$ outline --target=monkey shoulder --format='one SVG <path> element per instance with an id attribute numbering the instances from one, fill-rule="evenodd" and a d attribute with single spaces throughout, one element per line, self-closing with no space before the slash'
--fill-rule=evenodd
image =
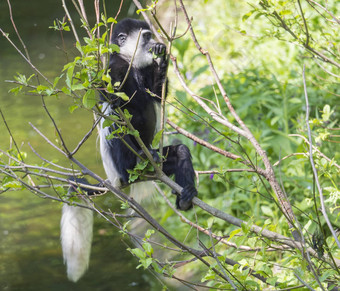
<path id="1" fill-rule="evenodd" d="M 109 69 L 110 67 L 110 74 L 112 85 L 113 85 L 117 82 L 122 82 L 125 76 L 128 71 L 129 65 L 129 63 L 118 55 L 117 54 L 113 54 L 110 58 Z"/>

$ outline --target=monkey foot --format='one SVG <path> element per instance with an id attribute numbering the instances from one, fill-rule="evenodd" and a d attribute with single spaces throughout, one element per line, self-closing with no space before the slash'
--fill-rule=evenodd
<path id="1" fill-rule="evenodd" d="M 179 198 L 177 195 L 176 205 L 178 209 L 183 210 L 188 210 L 192 208 L 192 199 L 197 196 L 197 191 L 194 185 L 188 185 L 183 188 L 183 189 Z"/>

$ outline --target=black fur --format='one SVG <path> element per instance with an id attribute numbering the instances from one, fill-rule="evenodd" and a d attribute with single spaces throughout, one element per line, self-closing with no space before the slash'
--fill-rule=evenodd
<path id="1" fill-rule="evenodd" d="M 141 28 L 144 33 L 139 33 L 140 37 L 139 45 L 141 50 L 138 53 L 146 55 L 145 59 L 149 59 L 150 54 L 158 55 L 157 60 L 152 60 L 145 65 L 142 61 L 132 66 L 127 78 L 120 91 L 125 93 L 130 99 L 128 103 L 114 94 L 105 94 L 102 99 L 108 103 L 113 114 L 119 106 L 122 110 L 127 109 L 132 116 L 131 122 L 134 128 L 138 131 L 141 138 L 147 147 L 151 148 L 151 144 L 155 133 L 156 121 L 155 103 L 160 103 L 160 97 L 162 94 L 162 87 L 165 81 L 167 66 L 167 60 L 165 56 L 166 48 L 164 44 L 155 42 L 151 37 L 150 29 L 146 22 L 132 19 L 124 19 L 115 25 L 112 35 L 111 42 L 120 46 L 120 53 L 114 53 L 110 56 L 109 65 L 111 80 L 112 84 L 122 82 L 128 70 L 130 60 L 125 54 L 126 45 L 133 34 L 135 38 Z M 163 167 L 163 171 L 168 175 L 175 175 L 175 180 L 183 189 L 181 196 L 177 198 L 176 203 L 177 207 L 182 210 L 186 210 L 192 207 L 192 198 L 197 195 L 194 178 L 195 176 L 189 149 L 184 145 L 176 145 L 163 148 L 163 154 L 166 158 Z M 126 169 L 133 169 L 137 162 L 137 156 L 122 142 L 121 138 L 117 137 L 106 141 L 110 149 L 110 157 L 113 161 L 122 183 L 127 185 L 129 176 Z M 140 147 L 132 135 L 126 135 L 122 138 L 137 152 L 142 152 Z M 137 55 L 138 60 L 142 60 L 141 55 Z M 150 90 L 155 96 L 153 96 L 146 91 Z"/>

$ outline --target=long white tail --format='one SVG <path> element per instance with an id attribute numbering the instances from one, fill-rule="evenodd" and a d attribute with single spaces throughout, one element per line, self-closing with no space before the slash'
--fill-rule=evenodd
<path id="1" fill-rule="evenodd" d="M 67 266 L 67 274 L 69 279 L 74 282 L 78 281 L 87 269 L 88 268 L 91 249 L 93 226 L 93 213 L 91 210 L 80 207 L 72 206 L 64 204 L 62 209 L 61 228 L 61 240 L 64 262 Z"/>

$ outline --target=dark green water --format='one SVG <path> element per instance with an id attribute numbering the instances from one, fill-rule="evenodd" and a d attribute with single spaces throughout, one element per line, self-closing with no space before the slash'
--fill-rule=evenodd
<path id="1" fill-rule="evenodd" d="M 90 268 L 83 278 L 76 284 L 69 282 L 66 277 L 59 240 L 60 203 L 44 200 L 26 191 L 0 193 L 0 290 L 151 290 L 154 283 L 149 283 L 154 278 L 148 272 L 136 271 L 137 263 L 126 250 L 127 246 L 122 241 L 116 229 L 98 217 L 95 220 L 93 246 L 91 256 Z M 18 72 L 28 75 L 32 73 L 29 67 L 1 35 L 0 40 L 0 105 L 17 143 L 29 155 L 25 162 L 32 163 L 40 161 L 28 147 L 28 141 L 41 156 L 67 166 L 71 165 L 57 151 L 45 143 L 43 139 L 34 132 L 27 122 L 31 122 L 52 140 L 56 140 L 53 126 L 42 107 L 40 97 L 21 94 L 15 96 L 7 91 L 13 86 L 5 82 Z M 66 62 L 64 54 L 56 47 L 61 46 L 60 35 L 48 29 L 55 18 L 63 19 L 64 13 L 60 1 L 51 0 L 47 1 L 27 1 L 17 0 L 11 2 L 15 20 L 19 31 L 28 48 L 32 61 L 46 76 L 54 78 Z M 92 113 L 79 110 L 71 114 L 68 109 L 72 101 L 61 96 L 60 98 L 50 97 L 46 99 L 49 110 L 57 122 L 68 146 L 72 149 L 89 129 L 92 123 Z M 85 146 L 77 153 L 77 158 L 93 171 L 103 176 L 104 174 L 96 144 L 96 136 L 92 136 Z M 0 1 L 0 27 L 7 32 L 19 47 L 19 43 L 13 32 L 9 17 L 7 1 Z M 9 148 L 9 134 L 1 119 L 0 124 L 0 148 L 4 150 Z M 113 198 L 106 197 L 98 202 L 113 209 L 119 206 Z M 66 39 L 68 52 L 72 58 L 75 53 L 72 42 Z M 110 1 L 109 11 L 116 13 L 119 1 Z M 125 14 L 130 7 L 129 3 L 122 9 Z M 92 1 L 88 1 L 88 13 L 92 8 Z M 66 1 L 70 7 L 72 1 Z M 157 286 L 153 290 L 159 290 Z"/>

